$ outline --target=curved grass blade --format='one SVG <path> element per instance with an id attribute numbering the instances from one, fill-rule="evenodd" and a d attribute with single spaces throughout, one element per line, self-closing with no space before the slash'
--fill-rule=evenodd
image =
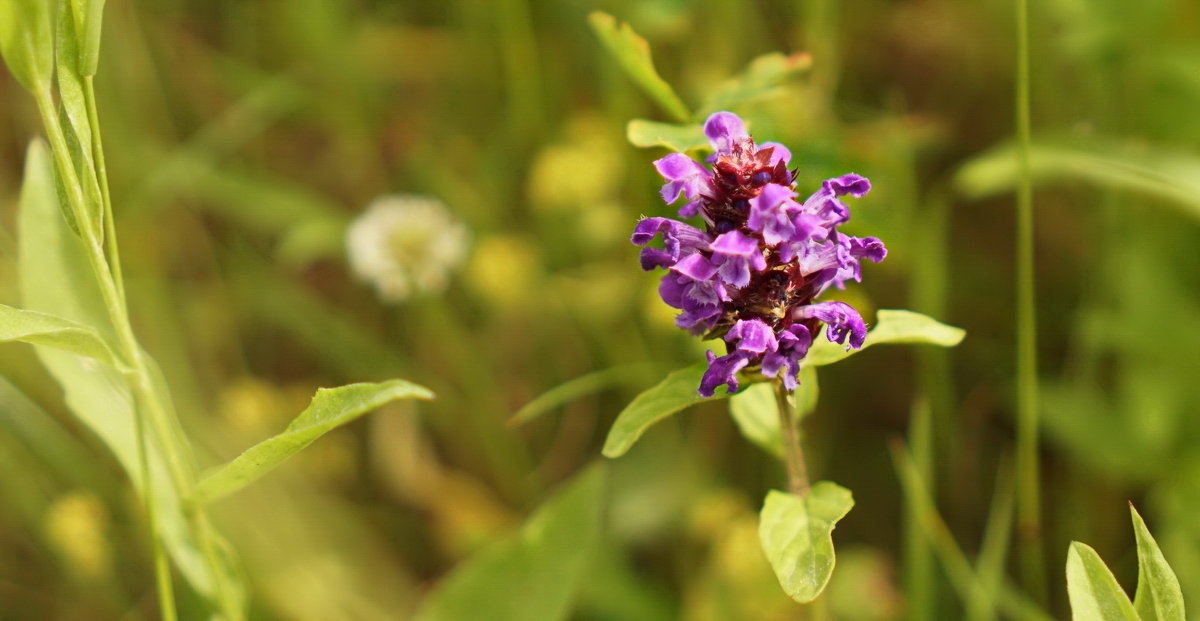
<path id="1" fill-rule="evenodd" d="M 394 400 L 408 398 L 432 399 L 433 395 L 429 390 L 405 380 L 397 379 L 380 383 L 358 383 L 330 389 L 319 389 L 309 405 L 283 432 L 252 447 L 202 480 L 195 489 L 194 500 L 198 502 L 209 502 L 235 492 L 267 473 L 326 433 L 358 418 L 370 411 Z"/>

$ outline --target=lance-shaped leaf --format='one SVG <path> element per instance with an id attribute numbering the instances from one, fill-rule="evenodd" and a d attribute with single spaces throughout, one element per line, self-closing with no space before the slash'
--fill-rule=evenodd
<path id="1" fill-rule="evenodd" d="M 813 345 L 802 364 L 816 366 L 828 365 L 837 362 L 872 346 L 882 344 L 930 344 L 946 347 L 957 346 L 965 336 L 965 331 L 959 328 L 947 325 L 922 314 L 904 310 L 878 310 L 877 315 L 877 323 L 868 333 L 862 349 L 848 351 L 841 345 L 830 342 L 825 337 L 819 337 Z"/>
<path id="2" fill-rule="evenodd" d="M 713 397 L 706 399 L 698 394 L 697 390 L 708 363 L 700 363 L 670 373 L 662 381 L 638 395 L 619 415 L 609 432 L 602 452 L 606 457 L 615 458 L 624 455 L 650 426 L 671 415 L 691 405 L 704 401 L 725 398 L 725 394 L 719 392 Z"/>
<path id="3" fill-rule="evenodd" d="M 1134 604 L 1134 608 L 1143 621 L 1185 621 L 1186 617 L 1182 592 L 1177 577 L 1169 565 L 1143 520 L 1131 503 L 1130 509 L 1136 537 L 1139 569 L 1138 581 Z"/>
<path id="4" fill-rule="evenodd" d="M 227 495 L 238 490 L 267 473 L 326 433 L 394 400 L 409 398 L 432 399 L 433 395 L 428 389 L 404 380 L 397 379 L 379 383 L 358 383 L 330 389 L 319 389 L 309 405 L 283 432 L 252 447 L 202 480 L 196 487 L 193 498 L 199 502 L 208 502 Z"/>
<path id="5" fill-rule="evenodd" d="M 834 569 L 835 559 L 832 532 L 837 522 L 847 514 L 854 504 L 851 492 L 831 482 L 823 481 L 812 485 L 806 494 L 801 496 L 774 490 L 769 492 L 760 516 L 759 535 L 763 550 L 785 592 L 795 601 L 805 603 L 815 600 L 826 587 Z"/>
<path id="6" fill-rule="evenodd" d="M 36 311 L 19 309 L 0 304 L 0 342 L 9 342 L 13 341 L 53 347 L 91 358 L 111 366 L 116 366 L 116 360 L 110 348 L 94 329 L 57 316 Z"/>
<path id="7" fill-rule="evenodd" d="M 43 0 L 4 0 L 0 5 L 0 50 L 9 69 L 17 80 L 29 91 L 43 91 L 49 87 L 53 72 L 54 55 L 53 42 L 52 13 L 53 3 Z"/>
<path id="8" fill-rule="evenodd" d="M 673 90 L 670 85 L 659 76 L 654 66 L 648 42 L 640 36 L 626 23 L 618 24 L 612 16 L 599 11 L 593 11 L 589 16 L 589 24 L 605 46 L 625 71 L 641 88 L 678 121 L 687 122 L 691 116 L 686 106 Z"/>
<path id="9" fill-rule="evenodd" d="M 1080 542 L 1072 542 L 1069 550 L 1066 570 L 1068 592 L 1072 613 L 1072 618 L 1076 621 L 1139 621 L 1139 616 L 1120 585 L 1094 549 Z"/>
<path id="10" fill-rule="evenodd" d="M 515 536 L 488 547 L 461 564 L 437 585 L 416 617 L 417 621 L 519 621 L 532 620 L 555 621 L 567 618 L 573 600 L 580 587 L 600 539 L 605 479 L 603 467 L 593 467 L 577 477 L 568 487 L 544 504 Z"/>
<path id="11" fill-rule="evenodd" d="M 681 152 L 710 146 L 701 124 L 686 124 L 682 125 L 658 122 L 641 119 L 632 119 L 627 125 L 626 136 L 628 141 L 635 146 L 644 148 L 655 147 L 665 147 L 674 151 Z"/>

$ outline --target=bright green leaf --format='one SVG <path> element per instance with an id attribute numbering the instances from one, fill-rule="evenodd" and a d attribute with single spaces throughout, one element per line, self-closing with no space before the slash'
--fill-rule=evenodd
<path id="1" fill-rule="evenodd" d="M 689 406 L 702 401 L 721 399 L 728 395 L 720 392 L 708 399 L 700 396 L 697 390 L 708 363 L 699 363 L 671 373 L 659 383 L 638 395 L 619 415 L 609 432 L 602 452 L 606 457 L 615 458 L 625 454 L 649 427 L 663 419 Z"/>
<path id="2" fill-rule="evenodd" d="M 0 52 L 15 78 L 27 89 L 34 92 L 48 90 L 53 73 L 54 56 L 52 18 L 51 11 L 53 3 L 43 0 L 4 0 L 0 5 Z"/>
<path id="3" fill-rule="evenodd" d="M 1200 217 L 1200 158 L 1194 154 L 1157 146 L 1131 144 L 1102 139 L 1084 142 L 1074 141 L 1068 143 L 1047 141 L 1032 145 L 1030 153 L 1030 169 L 1035 181 L 1041 183 L 1068 180 L 1086 181 L 1102 187 L 1134 192 L 1168 201 L 1192 217 Z M 955 184 L 966 195 L 977 198 L 1011 190 L 1015 186 L 1017 162 L 1012 145 L 1005 145 L 988 151 L 965 164 L 956 175 Z"/>
<path id="4" fill-rule="evenodd" d="M 517 535 L 487 548 L 459 565 L 437 585 L 416 617 L 417 621 L 554 621 L 567 618 L 572 602 L 599 542 L 605 483 L 604 468 L 594 466 L 579 476 L 563 491 L 552 498 L 535 513 Z"/>
<path id="5" fill-rule="evenodd" d="M 1069 550 L 1067 564 L 1067 584 L 1072 616 L 1075 621 L 1139 621 L 1139 617 L 1133 606 L 1111 572 L 1104 563 L 1094 549 L 1080 542 L 1072 542 Z"/>
<path id="6" fill-rule="evenodd" d="M 641 119 L 632 119 L 627 125 L 626 135 L 629 142 L 635 146 L 644 148 L 655 147 L 664 147 L 679 152 L 684 152 L 694 149 L 708 147 L 709 143 L 702 126 L 697 124 L 688 124 L 682 125 L 658 122 Z"/>
<path id="7" fill-rule="evenodd" d="M 95 75 L 97 71 L 103 10 L 106 0 L 70 0 L 70 6 L 79 45 L 79 70 L 82 75 L 87 76 Z"/>
<path id="8" fill-rule="evenodd" d="M 687 122 L 691 116 L 686 106 L 675 93 L 669 84 L 659 76 L 654 66 L 649 45 L 646 40 L 635 33 L 627 23 L 618 24 L 612 16 L 599 11 L 594 11 L 589 16 L 589 23 L 602 42 L 628 75 L 651 97 L 678 121 Z"/>
<path id="9" fill-rule="evenodd" d="M 850 491 L 831 482 L 823 481 L 812 485 L 805 495 L 801 496 L 773 490 L 768 493 L 760 518 L 759 535 L 763 550 L 785 592 L 797 602 L 806 603 L 815 600 L 826 587 L 834 569 L 835 559 L 832 532 L 837 522 L 855 505 Z"/>
<path id="10" fill-rule="evenodd" d="M 358 383 L 330 389 L 319 389 L 308 406 L 283 432 L 252 447 L 202 480 L 195 488 L 195 501 L 207 502 L 223 497 L 244 487 L 267 473 L 326 433 L 394 400 L 408 398 L 431 399 L 434 395 L 425 388 L 404 380 L 398 379 L 379 383 Z"/>
<path id="11" fill-rule="evenodd" d="M 521 424 L 531 421 L 554 409 L 587 395 L 611 386 L 640 379 L 654 368 L 646 364 L 630 364 L 610 368 L 583 375 L 563 383 L 538 396 L 522 407 L 510 418 L 510 423 Z"/>
<path id="12" fill-rule="evenodd" d="M 765 382 L 751 385 L 729 399 L 730 414 L 743 437 L 776 457 L 783 457 L 783 452 L 776 396 L 776 384 L 772 382 Z M 802 367 L 799 378 L 801 383 L 794 394 L 796 416 L 801 419 L 815 408 L 818 388 L 815 370 L 811 367 Z"/>
<path id="13" fill-rule="evenodd" d="M 832 364 L 874 345 L 883 344 L 930 344 L 946 347 L 957 346 L 965 336 L 965 330 L 941 323 L 927 316 L 915 312 L 903 310 L 879 310 L 877 314 L 877 323 L 869 332 L 861 349 L 847 351 L 844 346 L 833 343 L 822 337 L 816 340 L 802 364 L 816 366 Z"/>
<path id="14" fill-rule="evenodd" d="M 68 321 L 94 328 L 103 341 L 113 342 L 112 328 L 79 238 L 72 234 L 60 213 L 49 154 L 42 142 L 34 140 L 28 151 L 19 211 L 19 251 L 18 272 L 23 305 L 35 311 L 49 313 Z M 147 483 L 142 480 L 135 423 L 134 398 L 121 373 L 70 352 L 36 345 L 38 357 L 63 390 L 65 402 L 75 416 L 111 450 L 139 492 L 144 493 Z M 172 482 L 159 446 L 150 438 L 149 468 L 159 532 L 177 568 L 198 593 L 214 599 L 218 582 L 236 589 L 231 562 L 222 555 L 216 568 L 205 560 L 189 521 L 182 513 L 179 495 Z"/>
<path id="15" fill-rule="evenodd" d="M 108 365 L 115 366 L 116 360 L 111 350 L 94 329 L 56 316 L 35 311 L 19 309 L 0 304 L 0 342 L 16 341 L 53 347 L 91 358 Z"/>
<path id="16" fill-rule="evenodd" d="M 1185 621 L 1186 617 L 1182 592 L 1177 578 L 1142 519 L 1131 503 L 1130 509 L 1137 542 L 1139 572 L 1134 607 L 1143 621 Z"/>
<path id="17" fill-rule="evenodd" d="M 82 185 L 82 194 L 86 201 L 86 212 L 92 231 L 103 235 L 103 204 L 94 160 L 91 125 L 86 102 L 84 80 L 80 70 L 80 56 L 76 25 L 71 11 L 63 10 L 59 12 L 56 42 L 56 72 L 60 105 L 59 114 L 69 153 L 69 159 L 74 165 L 78 182 Z"/>
<path id="18" fill-rule="evenodd" d="M 713 112 L 731 109 L 744 101 L 770 93 L 789 79 L 810 69 L 812 65 L 812 56 L 806 53 L 787 55 L 777 52 L 773 52 L 754 58 L 741 73 L 721 84 L 706 97 L 701 108 L 701 117 Z"/>

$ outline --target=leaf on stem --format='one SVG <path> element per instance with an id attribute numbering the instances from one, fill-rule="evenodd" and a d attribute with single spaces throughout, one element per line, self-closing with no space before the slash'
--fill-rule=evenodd
<path id="1" fill-rule="evenodd" d="M 14 77 L 29 91 L 36 92 L 48 89 L 52 78 L 54 57 L 52 17 L 51 12 L 53 4 L 44 0 L 4 0 L 0 5 L 0 52 Z"/>
<path id="2" fill-rule="evenodd" d="M 762 548 L 785 592 L 795 601 L 805 603 L 815 600 L 826 587 L 834 569 L 835 557 L 832 534 L 837 522 L 847 514 L 854 504 L 851 492 L 831 482 L 823 481 L 812 485 L 805 495 L 799 496 L 775 490 L 769 492 L 760 516 L 759 535 Z"/>
<path id="3" fill-rule="evenodd" d="M 699 363 L 670 373 L 659 383 L 638 395 L 618 416 L 608 434 L 602 452 L 606 457 L 615 458 L 625 454 L 650 426 L 671 415 L 701 401 L 721 399 L 728 395 L 721 393 L 707 399 L 698 394 L 697 390 L 708 363 Z"/>
<path id="4" fill-rule="evenodd" d="M 710 92 L 702 104 L 700 118 L 712 112 L 731 109 L 745 101 L 771 93 L 789 79 L 812 68 L 812 56 L 806 52 L 787 55 L 777 52 L 772 52 L 753 59 L 742 72 L 726 81 Z"/>
<path id="5" fill-rule="evenodd" d="M 104 364 L 116 367 L 117 361 L 110 348 L 94 329 L 63 318 L 42 312 L 20 309 L 0 304 L 0 342 L 16 341 L 52 347 L 94 359 Z"/>
<path id="6" fill-rule="evenodd" d="M 429 390 L 405 380 L 397 379 L 379 383 L 358 383 L 330 389 L 319 389 L 308 407 L 281 433 L 259 443 L 204 478 L 194 490 L 194 499 L 198 502 L 209 502 L 233 493 L 261 477 L 329 431 L 346 424 L 379 407 L 395 400 L 409 398 L 432 399 L 433 395 Z"/>
<path id="7" fill-rule="evenodd" d="M 486 548 L 458 566 L 437 585 L 416 617 L 417 621 L 512 621 L 536 620 L 555 621 L 567 618 L 572 601 L 592 560 L 600 539 L 605 480 L 605 470 L 595 465 L 580 475 L 564 490 L 545 503 L 514 536 Z"/>
<path id="8" fill-rule="evenodd" d="M 1143 621 L 1185 621 L 1186 617 L 1182 592 L 1177 578 L 1136 509 L 1130 503 L 1130 509 L 1136 537 L 1139 569 L 1137 588 L 1134 603 L 1134 608 Z"/>
<path id="9" fill-rule="evenodd" d="M 674 124 L 651 121 L 643 119 L 633 119 L 627 124 L 626 135 L 628 141 L 635 146 L 643 148 L 658 147 L 664 147 L 679 152 L 684 152 L 709 146 L 709 142 L 701 124 Z"/>
<path id="10" fill-rule="evenodd" d="M 1079 542 L 1072 542 L 1069 549 L 1066 571 L 1068 592 L 1072 613 L 1072 618 L 1076 621 L 1139 621 L 1139 615 L 1113 575 L 1093 548 Z"/>
<path id="11" fill-rule="evenodd" d="M 820 337 L 814 343 L 807 356 L 802 361 L 802 365 L 821 366 L 831 364 L 839 361 L 875 345 L 884 344 L 930 344 L 946 347 L 953 347 L 960 343 L 966 334 L 962 329 L 944 324 L 923 314 L 905 310 L 879 310 L 877 314 L 877 323 L 869 332 L 862 348 L 857 350 L 847 350 L 842 346 Z"/>
<path id="12" fill-rule="evenodd" d="M 80 70 L 81 56 L 76 22 L 72 10 L 59 10 L 56 40 L 56 74 L 60 104 L 59 113 L 69 153 L 69 158 L 75 168 L 77 181 L 82 185 L 82 194 L 86 200 L 86 213 L 93 232 L 103 237 L 103 203 L 93 155 L 92 133 L 85 96 L 84 80 Z"/>
<path id="13" fill-rule="evenodd" d="M 106 0 L 69 0 L 70 8 L 78 43 L 78 62 L 79 72 L 85 76 L 92 76 L 97 72 L 103 9 Z"/>
<path id="14" fill-rule="evenodd" d="M 593 30 L 630 78 L 634 80 L 644 91 L 678 121 L 687 122 L 691 116 L 686 106 L 673 90 L 670 85 L 659 76 L 654 66 L 648 42 L 640 36 L 626 23 L 619 24 L 612 16 L 600 11 L 593 11 L 589 16 L 589 22 Z"/>

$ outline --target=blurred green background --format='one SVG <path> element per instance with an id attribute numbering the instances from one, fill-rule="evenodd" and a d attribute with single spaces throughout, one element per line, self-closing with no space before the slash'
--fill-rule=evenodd
<path id="1" fill-rule="evenodd" d="M 586 25 L 590 10 L 608 11 L 651 41 L 660 73 L 692 104 L 755 57 L 773 51 L 812 53 L 812 71 L 739 108 L 757 138 L 791 146 L 803 194 L 834 174 L 857 171 L 875 183 L 847 231 L 883 238 L 892 254 L 843 295 L 871 317 L 876 308 L 912 308 L 968 330 L 966 342 L 949 352 L 881 348 L 821 372 L 821 404 L 804 426 L 811 471 L 854 490 L 857 506 L 836 531 L 840 560 L 828 598 L 837 619 L 904 618 L 901 493 L 887 443 L 905 435 L 914 401 L 933 408 L 938 504 L 967 554 L 977 552 L 997 482 L 1013 448 L 1013 157 L 1013 8 L 1000 0 L 616 1 L 108 0 L 97 90 L 117 223 L 136 329 L 167 375 L 186 428 L 209 465 L 286 426 L 317 387 L 402 376 L 434 389 L 436 402 L 394 405 L 319 441 L 275 474 L 217 506 L 218 521 L 241 555 L 252 590 L 252 614 L 261 619 L 403 619 L 449 568 L 515 528 L 558 485 L 597 459 L 607 427 L 630 398 L 671 370 L 701 359 L 705 346 L 675 328 L 627 238 L 639 215 L 667 215 L 650 162 L 665 152 L 634 149 L 623 136 L 629 118 L 668 120 L 621 72 Z M 1124 501 L 1141 507 L 1195 608 L 1200 605 L 1200 108 L 1200 4 L 1186 0 L 1045 0 L 1032 6 L 1034 156 L 1046 542 L 1051 612 L 1066 616 L 1062 565 L 1070 539 L 1092 543 L 1131 591 L 1137 564 Z M 786 619 L 799 613 L 777 585 L 758 548 L 756 513 L 765 490 L 783 485 L 782 466 L 742 439 L 719 403 L 694 409 L 655 428 L 628 456 L 610 464 L 604 551 L 591 564 L 573 619 Z M 25 345 L 0 347 L 0 619 L 114 619 L 153 617 L 152 569 L 140 509 L 114 459 L 66 411 L 58 388 Z M 388 304 L 354 276 L 346 261 L 345 226 L 377 196 L 394 193 L 434 195 L 470 230 L 470 250 L 444 290 Z M 24 148 L 41 127 L 32 99 L 4 72 L 0 84 L 0 301 L 15 305 L 15 215 Z M 524 426 L 507 422 L 530 399 L 572 378 L 613 367 L 594 390 Z M 942 618 L 960 618 L 963 608 L 944 584 L 936 602 Z M 185 619 L 190 595 L 179 581 Z"/>

